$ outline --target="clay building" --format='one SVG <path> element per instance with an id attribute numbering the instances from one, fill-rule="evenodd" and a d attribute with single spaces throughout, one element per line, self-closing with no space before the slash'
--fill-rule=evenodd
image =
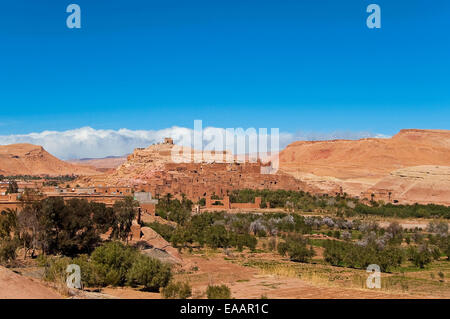
<path id="1" fill-rule="evenodd" d="M 173 145 L 174 143 L 173 139 L 169 137 L 165 137 L 167 138 L 164 138 L 164 144 L 166 144 Z"/>
<path id="2" fill-rule="evenodd" d="M 139 215 L 138 219 L 139 223 L 141 221 L 146 222 L 148 217 L 151 216 L 155 216 L 156 206 L 158 204 L 158 200 L 157 199 L 153 199 L 151 193 L 149 192 L 135 192 L 134 195 L 134 199 L 139 202 Z"/>
<path id="3" fill-rule="evenodd" d="M 231 203 L 230 200 L 229 196 L 223 196 L 223 199 L 214 199 L 210 196 L 206 198 L 206 204 L 204 208 L 207 209 L 213 209 L 217 208 L 224 209 L 259 209 L 261 205 L 261 197 L 255 197 L 255 199 L 254 203 Z"/>

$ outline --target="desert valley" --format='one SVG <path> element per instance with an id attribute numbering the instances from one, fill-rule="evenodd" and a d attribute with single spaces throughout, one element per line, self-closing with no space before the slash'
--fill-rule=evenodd
<path id="1" fill-rule="evenodd" d="M 339 298 L 450 298 L 450 244 L 448 232 L 450 214 L 450 131 L 406 129 L 390 138 L 369 138 L 357 140 L 296 141 L 279 152 L 280 168 L 275 174 L 262 174 L 262 168 L 270 163 L 233 160 L 222 163 L 209 160 L 210 154 L 202 153 L 203 162 L 196 163 L 173 163 L 172 150 L 175 146 L 171 138 L 121 157 L 64 161 L 52 156 L 41 146 L 26 144 L 0 145 L 0 233 L 2 240 L 0 251 L 0 298 Z M 68 264 L 80 264 L 82 287 L 67 288 L 64 270 Z M 379 289 L 368 289 L 366 267 L 370 264 L 380 264 L 383 284 Z M 115 270 L 113 260 L 121 260 L 128 268 Z"/>

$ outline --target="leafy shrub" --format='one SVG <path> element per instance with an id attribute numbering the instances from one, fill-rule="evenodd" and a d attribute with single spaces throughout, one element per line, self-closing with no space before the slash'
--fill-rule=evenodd
<path id="1" fill-rule="evenodd" d="M 431 253 L 434 260 L 439 260 L 441 256 L 441 251 L 438 247 L 434 246 L 433 248 L 432 246 Z"/>
<path id="2" fill-rule="evenodd" d="M 91 261 L 94 265 L 99 276 L 100 285 L 105 286 L 109 285 L 114 286 L 123 286 L 126 282 L 127 273 L 139 254 L 136 250 L 119 242 L 109 242 L 95 249 L 91 256 Z"/>
<path id="3" fill-rule="evenodd" d="M 62 285 L 64 285 L 67 276 L 66 271 L 68 265 L 72 264 L 72 259 L 68 257 L 56 258 L 52 258 L 40 257 L 40 265 L 45 267 L 44 270 L 44 280 L 50 281 Z"/>
<path id="4" fill-rule="evenodd" d="M 240 251 L 242 251 L 244 246 L 248 247 L 250 250 L 254 251 L 256 247 L 257 243 L 257 239 L 253 236 L 249 234 L 243 234 L 229 233 L 229 243 L 231 246 L 235 246 Z"/>
<path id="5" fill-rule="evenodd" d="M 208 300 L 209 299 L 231 299 L 231 291 L 228 286 L 227 286 L 223 284 L 221 285 L 208 285 L 206 292 Z"/>
<path id="6" fill-rule="evenodd" d="M 80 266 L 82 284 L 89 287 L 108 286 L 122 286 L 126 285 L 137 286 L 143 286 L 148 290 L 156 291 L 161 287 L 165 287 L 171 278 L 171 271 L 170 266 L 164 264 L 158 260 L 141 254 L 134 248 L 126 246 L 119 242 L 109 242 L 95 249 L 91 256 L 83 255 L 73 259 L 68 257 L 56 258 L 50 258 L 40 257 L 39 264 L 45 267 L 44 278 L 49 281 L 60 283 L 64 283 L 67 276 L 66 271 L 68 264 L 75 264 Z"/>
<path id="7" fill-rule="evenodd" d="M 415 247 L 409 247 L 408 252 L 408 258 L 416 267 L 423 268 L 428 264 L 432 262 L 433 255 L 426 245 L 421 245 L 419 248 Z"/>
<path id="8" fill-rule="evenodd" d="M 90 263 L 87 255 L 83 255 L 73 259 L 68 257 L 55 258 L 51 258 L 43 256 L 39 256 L 39 264 L 44 267 L 44 279 L 48 281 L 54 282 L 62 286 L 66 286 L 66 281 L 68 274 L 66 271 L 68 265 L 73 264 L 80 266 L 81 280 L 82 286 L 95 287 L 100 285 L 101 281 L 96 269 L 94 265 Z"/>
<path id="9" fill-rule="evenodd" d="M 210 227 L 206 233 L 205 240 L 206 244 L 212 248 L 218 248 L 220 247 L 225 248 L 229 245 L 229 240 L 227 231 L 223 225 L 214 225 Z"/>
<path id="10" fill-rule="evenodd" d="M 307 240 L 300 236 L 288 236 L 285 243 L 279 243 L 278 247 L 278 251 L 280 255 L 284 256 L 284 255 L 288 254 L 291 260 L 299 262 L 305 262 L 309 261 L 309 259 L 315 255 L 312 245 L 309 250 L 307 247 Z"/>
<path id="11" fill-rule="evenodd" d="M 343 231 L 341 236 L 343 240 L 347 241 L 351 241 L 352 237 L 352 236 L 351 232 L 347 231 Z"/>
<path id="12" fill-rule="evenodd" d="M 10 263 L 15 260 L 16 256 L 16 251 L 18 247 L 18 243 L 16 240 L 12 240 L 6 239 L 8 240 L 1 240 L 0 243 L 0 263 L 5 264 L 6 264 Z"/>
<path id="13" fill-rule="evenodd" d="M 15 210 L 8 209 L 0 212 L 0 239 L 9 239 L 11 238 L 11 234 L 15 229 L 17 225 L 17 214 Z"/>
<path id="14" fill-rule="evenodd" d="M 164 298 L 169 299 L 185 299 L 189 298 L 192 294 L 192 289 L 188 282 L 170 282 L 167 286 L 162 289 L 162 294 Z"/>
<path id="15" fill-rule="evenodd" d="M 171 278 L 171 270 L 169 266 L 154 258 L 152 258 L 143 255 L 139 255 L 135 262 L 132 265 L 127 274 L 127 284 L 134 286 L 142 285 L 147 290 L 154 291 L 158 291 L 159 288 L 167 286 Z"/>
<path id="16" fill-rule="evenodd" d="M 95 264 L 90 261 L 89 256 L 84 254 L 71 260 L 71 264 L 75 264 L 80 267 L 81 275 L 81 280 L 82 286 L 95 287 L 102 286 L 103 281 Z"/>

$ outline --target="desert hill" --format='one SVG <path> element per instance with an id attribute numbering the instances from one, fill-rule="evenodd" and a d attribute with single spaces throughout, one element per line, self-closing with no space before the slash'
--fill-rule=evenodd
<path id="1" fill-rule="evenodd" d="M 99 171 L 91 167 L 76 165 L 62 161 L 45 151 L 43 147 L 30 144 L 12 144 L 10 145 L 0 146 L 0 175 L 8 176 L 15 175 L 47 175 L 51 176 L 66 175 L 90 175 L 99 174 Z"/>
<path id="2" fill-rule="evenodd" d="M 450 130 L 429 130 L 407 129 L 390 138 L 371 138 L 358 140 L 304 141 L 295 142 L 287 146 L 280 154 L 280 164 L 281 170 L 323 190 L 332 193 L 338 191 L 342 187 L 345 192 L 355 196 L 359 196 L 372 191 L 381 194 L 396 190 L 396 188 L 400 183 L 402 188 L 412 187 L 414 179 L 401 177 L 402 169 L 424 165 L 443 166 L 450 166 Z M 430 194 L 429 189 L 438 187 L 444 189 L 449 186 L 440 180 L 442 174 L 446 174 L 444 169 L 434 169 L 427 179 L 420 187 L 424 193 Z M 421 197 L 420 191 L 403 192 L 398 200 L 410 202 L 420 201 L 425 202 L 445 203 L 441 195 Z M 414 189 L 418 190 L 420 185 L 415 185 Z M 372 189 L 377 183 L 376 190 Z M 415 174 L 413 169 L 410 174 Z"/>
<path id="3" fill-rule="evenodd" d="M 394 170 L 406 167 L 424 165 L 450 165 L 450 131 L 438 130 L 403 130 L 391 138 L 372 138 L 357 140 L 312 141 L 314 142 L 303 141 L 295 142 L 287 146 L 280 154 L 280 165 L 284 171 L 309 173 L 320 176 L 332 176 L 340 179 L 363 178 L 375 180 L 385 176 Z"/>
<path id="4" fill-rule="evenodd" d="M 115 169 L 127 161 L 127 156 L 108 156 L 110 157 L 100 158 L 89 158 L 73 160 L 68 161 L 68 162 L 73 164 L 93 167 L 101 171 L 105 171 L 106 172 L 111 171 Z"/>

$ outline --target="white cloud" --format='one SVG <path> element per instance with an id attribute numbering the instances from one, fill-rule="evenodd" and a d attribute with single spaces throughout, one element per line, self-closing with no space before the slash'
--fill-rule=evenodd
<path id="1" fill-rule="evenodd" d="M 173 126 L 175 127 L 158 130 L 131 130 L 127 129 L 109 130 L 94 129 L 90 127 L 85 127 L 72 130 L 62 131 L 46 131 L 21 135 L 8 135 L 0 136 L 0 145 L 4 145 L 18 143 L 29 143 L 42 146 L 50 153 L 62 159 L 99 158 L 109 156 L 121 156 L 132 152 L 135 148 L 148 146 L 162 141 L 164 137 L 172 137 L 177 144 L 188 146 L 192 146 L 187 144 L 193 133 L 193 129 Z M 290 143 L 296 140 L 322 140 L 339 138 L 354 139 L 369 137 L 387 137 L 365 132 L 354 133 L 350 132 L 326 133 L 299 133 L 295 134 L 284 132 L 280 132 L 279 147 L 283 148 Z M 224 134 L 225 130 L 221 128 L 208 127 L 203 129 L 203 143 L 205 146 L 212 143 L 216 145 L 213 141 L 217 133 Z M 233 149 L 233 145 L 229 144 L 224 149 Z"/>

